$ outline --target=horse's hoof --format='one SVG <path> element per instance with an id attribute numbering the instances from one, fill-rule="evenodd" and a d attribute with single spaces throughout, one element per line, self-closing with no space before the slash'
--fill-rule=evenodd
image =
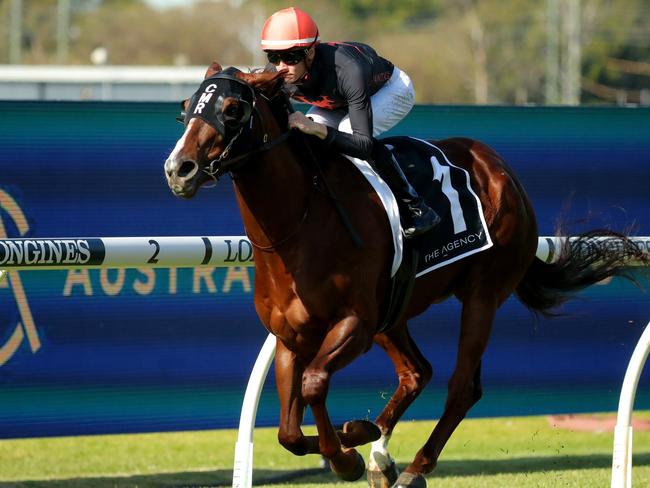
<path id="1" fill-rule="evenodd" d="M 392 488 L 392 483 L 389 482 L 388 478 L 384 476 L 383 472 L 379 470 L 367 470 L 367 480 L 369 488 Z"/>
<path id="2" fill-rule="evenodd" d="M 373 442 L 381 437 L 381 432 L 378 426 L 372 422 L 365 420 L 355 420 L 344 423 L 342 430 L 343 435 L 339 435 L 343 446 L 349 448 Z"/>
<path id="3" fill-rule="evenodd" d="M 395 462 L 391 458 L 390 462 L 385 462 L 383 463 L 386 467 L 382 469 L 377 468 L 375 469 L 368 469 L 367 474 L 367 479 L 369 488 L 391 488 L 398 478 L 399 472 Z M 382 454 L 376 453 L 370 455 L 376 457 Z"/>
<path id="4" fill-rule="evenodd" d="M 354 467 L 350 470 L 345 472 L 341 472 L 337 471 L 330 460 L 330 466 L 333 472 L 341 479 L 348 482 L 355 481 L 359 479 L 364 476 L 365 470 L 365 462 L 363 458 L 356 450 L 352 450 L 356 456 L 356 462 Z"/>
<path id="5" fill-rule="evenodd" d="M 399 476 L 392 488 L 426 488 L 426 483 L 425 479 L 422 475 L 406 472 L 402 472 Z"/>
<path id="6" fill-rule="evenodd" d="M 384 487 L 388 488 L 393 486 L 400 474 L 398 469 L 394 460 L 379 452 L 371 452 L 374 462 L 371 462 L 368 471 L 368 481 L 370 486 Z"/>

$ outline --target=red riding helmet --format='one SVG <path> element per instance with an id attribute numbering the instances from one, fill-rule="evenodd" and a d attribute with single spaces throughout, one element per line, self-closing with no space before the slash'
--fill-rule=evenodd
<path id="1" fill-rule="evenodd" d="M 307 48 L 319 41 L 318 29 L 316 24 L 310 15 L 300 9 L 294 7 L 290 7 L 278 11 L 269 17 L 266 21 L 263 27 L 261 37 L 261 46 L 264 51 L 282 51 L 302 47 Z"/>

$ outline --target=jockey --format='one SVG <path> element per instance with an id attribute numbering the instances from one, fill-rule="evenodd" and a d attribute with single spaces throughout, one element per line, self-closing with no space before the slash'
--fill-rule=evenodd
<path id="1" fill-rule="evenodd" d="M 440 222 L 440 218 L 424 201 L 409 183 L 390 151 L 373 138 L 390 129 L 406 116 L 413 106 L 415 95 L 412 83 L 408 75 L 380 56 L 369 46 L 355 42 L 320 43 L 317 25 L 307 13 L 297 8 L 291 7 L 277 12 L 267 19 L 262 29 L 261 44 L 271 64 L 284 73 L 285 87 L 292 98 L 312 105 L 306 116 L 298 111 L 289 116 L 289 127 L 320 138 L 336 150 L 347 155 L 367 161 L 392 190 L 398 203 L 405 237 L 412 237 L 428 231 Z"/>

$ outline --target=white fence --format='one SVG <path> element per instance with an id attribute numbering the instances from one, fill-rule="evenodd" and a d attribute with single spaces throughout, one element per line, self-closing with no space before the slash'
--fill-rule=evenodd
<path id="1" fill-rule="evenodd" d="M 51 238 L 0 239 L 0 267 L 10 271 L 91 268 L 126 268 L 251 266 L 253 262 L 252 245 L 245 236 L 196 236 L 166 237 Z M 630 488 L 632 465 L 632 431 L 631 418 L 637 385 L 650 349 L 650 325 L 649 323 L 634 351 L 625 376 L 621 393 L 614 441 L 611 488 Z M 243 400 L 233 466 L 233 488 L 248 488 L 252 486 L 253 450 L 253 434 L 258 405 L 263 386 L 275 353 L 275 337 L 270 333 L 261 349 L 250 376 Z M 563 238 L 553 237 L 539 237 L 536 256 L 546 262 L 554 261 Z M 650 254 L 650 237 L 634 237 L 633 239 L 646 254 Z M 0 268 L 0 281 L 7 274 Z M 608 238 L 602 238 L 606 246 Z M 630 265 L 640 264 L 632 261 Z"/>
<path id="2" fill-rule="evenodd" d="M 631 488 L 632 482 L 632 439 L 633 435 L 632 420 L 632 414 L 638 383 L 650 350 L 650 323 L 648 323 L 633 352 L 624 378 L 620 396 L 614 436 L 611 488 Z"/>
<path id="3" fill-rule="evenodd" d="M 0 239 L 0 269 L 17 270 L 36 270 L 82 268 L 140 268 L 193 267 L 252 266 L 253 260 L 252 245 L 246 236 L 162 236 L 160 237 L 124 237 Z M 556 259 L 561 243 L 566 238 L 541 236 L 538 240 L 536 256 L 547 263 Z M 646 255 L 650 255 L 650 237 L 631 237 Z M 608 237 L 596 238 L 604 247 L 616 241 Z M 634 261 L 629 261 L 630 266 L 641 264 Z"/>

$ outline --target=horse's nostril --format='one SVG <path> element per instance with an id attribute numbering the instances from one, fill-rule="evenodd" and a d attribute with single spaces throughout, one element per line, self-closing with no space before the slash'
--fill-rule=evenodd
<path id="1" fill-rule="evenodd" d="M 181 165 L 178 171 L 177 175 L 182 178 L 186 177 L 192 173 L 196 168 L 196 163 L 192 161 L 184 161 Z"/>

